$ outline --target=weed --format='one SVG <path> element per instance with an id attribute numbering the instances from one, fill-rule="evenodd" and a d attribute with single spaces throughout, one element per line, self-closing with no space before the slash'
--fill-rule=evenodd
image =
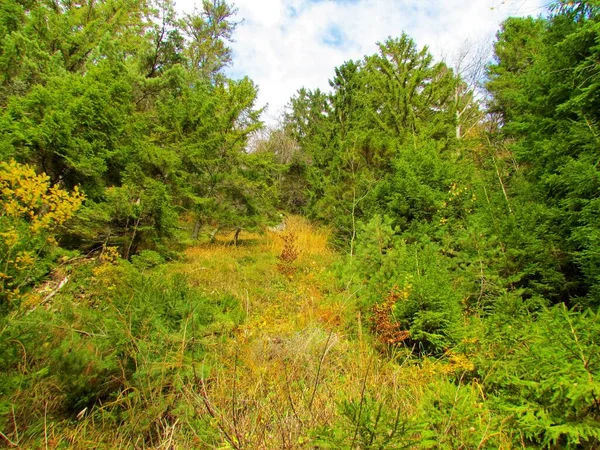
<path id="1" fill-rule="evenodd" d="M 373 306 L 373 315 L 372 326 L 375 334 L 381 342 L 387 345 L 394 345 L 399 344 L 407 340 L 410 336 L 410 331 L 402 329 L 401 325 L 394 318 L 393 314 L 395 306 L 398 301 L 406 300 L 410 294 L 409 288 L 399 291 L 397 287 L 394 287 L 384 302 Z"/>
<path id="2" fill-rule="evenodd" d="M 298 268 L 294 266 L 294 263 L 297 259 L 299 255 L 299 251 L 296 243 L 297 237 L 292 230 L 280 236 L 284 243 L 282 250 L 279 256 L 279 261 L 277 268 L 280 273 L 286 276 L 290 276 L 294 274 Z"/>

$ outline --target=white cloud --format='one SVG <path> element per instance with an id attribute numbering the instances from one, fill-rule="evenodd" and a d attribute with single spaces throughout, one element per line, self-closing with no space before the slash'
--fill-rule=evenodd
<path id="1" fill-rule="evenodd" d="M 544 13 L 545 0 L 308 0 L 236 0 L 235 4 L 244 23 L 237 28 L 233 45 L 234 63 L 229 72 L 232 77 L 247 75 L 259 86 L 259 105 L 270 104 L 265 119 L 272 123 L 293 94 L 301 87 L 328 89 L 328 79 L 332 77 L 334 68 L 351 59 L 355 60 L 376 52 L 376 42 L 385 40 L 388 36 L 397 37 L 404 31 L 415 40 L 419 47 L 427 45 L 437 59 L 453 55 L 467 40 L 488 42 L 490 46 L 500 23 L 510 15 L 538 15 Z M 193 10 L 194 0 L 178 0 L 178 7 L 185 11 Z"/>

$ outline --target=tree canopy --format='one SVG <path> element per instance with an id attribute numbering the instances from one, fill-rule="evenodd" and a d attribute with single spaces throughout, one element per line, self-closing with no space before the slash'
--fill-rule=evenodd
<path id="1" fill-rule="evenodd" d="M 235 6 L 224 0 L 204 0 L 193 13 L 179 15 L 172 0 L 2 0 L 0 10 L 0 373 L 0 445 L 46 447 L 79 445 L 78 437 L 124 429 L 107 447 L 202 448 L 461 448 L 600 449 L 600 169 L 600 0 L 552 2 L 546 16 L 506 18 L 497 34 L 493 60 L 468 60 L 478 52 L 462 52 L 455 64 L 439 60 L 404 33 L 377 43 L 375 53 L 343 63 L 332 72 L 328 90 L 301 87 L 290 100 L 279 124 L 266 129 L 257 100 L 258 86 L 247 77 L 231 78 L 226 70 L 235 57 L 230 47 L 239 20 Z M 234 234 L 226 246 L 215 235 L 221 229 Z M 240 231 L 254 232 L 239 247 Z"/>
<path id="2" fill-rule="evenodd" d="M 263 125 L 256 104 L 257 87 L 248 79 L 234 80 L 226 78 L 223 70 L 231 61 L 229 42 L 236 27 L 234 7 L 223 1 L 204 1 L 200 10 L 179 17 L 172 1 L 140 2 L 107 1 L 78 3 L 66 2 L 24 2 L 10 0 L 3 6 L 0 31 L 5 38 L 0 45 L 0 97 L 1 113 L 0 153 L 3 158 L 30 164 L 70 191 L 78 185 L 88 198 L 68 237 L 70 244 L 90 249 L 100 244 L 117 244 L 127 257 L 139 246 L 156 247 L 177 228 L 177 218 L 188 217 L 202 224 L 232 227 L 252 227 L 266 220 L 278 195 L 272 191 L 276 171 L 269 155 L 247 153 L 248 138 Z"/>

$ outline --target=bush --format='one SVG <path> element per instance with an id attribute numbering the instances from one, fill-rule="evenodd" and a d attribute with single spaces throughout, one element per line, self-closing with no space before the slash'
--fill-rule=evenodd
<path id="1" fill-rule="evenodd" d="M 417 430 L 411 422 L 398 411 L 391 410 L 387 404 L 368 396 L 361 399 L 341 401 L 339 405 L 339 420 L 330 426 L 315 430 L 315 440 L 316 448 L 329 449 L 382 449 L 391 448 L 398 449 L 409 448 L 416 442 L 415 435 Z"/>
<path id="2" fill-rule="evenodd" d="M 50 184 L 49 177 L 44 174 L 39 175 L 29 166 L 11 162 L 0 162 L 0 199 L 4 207 L 0 215 L 0 303 L 6 303 L 18 298 L 23 288 L 28 287 L 48 272 L 57 247 L 55 238 L 58 228 L 71 218 L 80 206 L 85 197 L 76 188 L 72 194 Z"/>
<path id="3" fill-rule="evenodd" d="M 486 400 L 480 386 L 476 381 L 470 384 L 454 383 L 442 378 L 427 388 L 421 401 L 415 419 L 419 423 L 420 431 L 418 449 L 444 449 L 451 450 L 460 448 L 473 449 L 492 448 L 496 449 L 511 448 L 512 435 L 503 430 L 503 422 L 506 418 L 494 410 Z"/>
<path id="4" fill-rule="evenodd" d="M 600 362 L 597 357 L 600 353 L 600 314 L 590 310 L 583 312 L 570 311 L 562 304 L 543 311 L 534 320 L 522 318 L 510 329 L 516 336 L 516 342 L 509 347 L 494 346 L 495 361 L 488 361 L 487 390 L 493 393 L 497 407 L 513 417 L 513 425 L 528 441 L 548 447 L 595 449 L 600 445 Z M 491 343 L 500 342 L 495 332 L 490 337 Z"/>
<path id="5" fill-rule="evenodd" d="M 178 275 L 166 275 L 158 268 L 143 274 L 127 261 L 119 260 L 94 266 L 88 263 L 77 268 L 72 275 L 72 281 L 53 299 L 50 311 L 40 307 L 24 315 L 11 317 L 10 326 L 0 327 L 0 427 L 7 433 L 17 428 L 23 442 L 40 437 L 45 414 L 58 427 L 69 425 L 74 419 L 90 418 L 99 432 L 118 428 L 132 436 L 139 436 L 149 447 L 158 442 L 163 424 L 179 415 L 194 421 L 195 410 L 181 395 L 184 388 L 197 388 L 196 376 L 206 376 L 211 359 L 206 349 L 215 340 L 229 334 L 246 318 L 237 299 L 230 296 L 206 297 L 190 286 L 185 277 Z"/>
<path id="6" fill-rule="evenodd" d="M 433 243 L 425 242 L 407 243 L 395 235 L 388 219 L 377 216 L 361 228 L 358 237 L 356 255 L 342 272 L 348 283 L 354 283 L 359 294 L 360 304 L 370 310 L 376 305 L 386 302 L 393 293 L 399 291 L 403 293 L 392 306 L 390 313 L 400 329 L 409 331 L 411 337 L 403 342 L 416 345 L 416 350 L 422 353 L 443 354 L 444 349 L 452 346 L 460 338 L 461 320 L 461 295 L 454 280 L 456 274 L 451 273 L 452 265 Z"/>
<path id="7" fill-rule="evenodd" d="M 135 267 L 141 269 L 149 269 L 164 263 L 164 258 L 158 252 L 150 250 L 142 250 L 139 254 L 132 257 L 132 262 Z"/>

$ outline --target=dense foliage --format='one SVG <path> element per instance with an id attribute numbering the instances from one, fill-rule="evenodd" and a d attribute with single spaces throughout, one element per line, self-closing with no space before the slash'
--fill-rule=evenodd
<path id="1" fill-rule="evenodd" d="M 68 191 L 79 187 L 87 198 L 77 222 L 72 224 L 64 245 L 90 250 L 102 245 L 118 245 L 123 256 L 130 257 L 139 248 L 163 249 L 164 241 L 175 233 L 180 218 L 196 221 L 196 236 L 201 226 L 251 227 L 263 222 L 270 212 L 276 195 L 272 190 L 275 167 L 268 155 L 245 153 L 247 138 L 262 125 L 255 105 L 257 88 L 249 79 L 231 80 L 223 75 L 223 68 L 231 61 L 231 50 L 226 46 L 235 28 L 234 9 L 223 1 L 204 2 L 201 10 L 178 18 L 171 1 L 145 2 L 24 2 L 12 0 L 3 3 L 0 21 L 1 82 L 0 87 L 0 156 L 32 165 Z"/>
<path id="2" fill-rule="evenodd" d="M 508 18 L 498 32 L 493 62 L 473 61 L 487 69 L 478 86 L 467 81 L 464 65 L 440 62 L 405 34 L 379 43 L 377 53 L 336 67 L 328 92 L 301 88 L 291 100 L 280 126 L 260 136 L 262 111 L 256 107 L 257 88 L 249 78 L 229 79 L 224 70 L 233 57 L 228 45 L 236 28 L 235 9 L 223 0 L 204 1 L 200 10 L 180 17 L 170 0 L 70 2 L 5 0 L 0 11 L 0 289 L 0 445 L 52 447 L 56 436 L 61 445 L 149 448 L 262 448 L 282 436 L 277 448 L 549 448 L 595 449 L 600 447 L 600 187 L 598 141 L 600 117 L 600 5 L 597 0 L 553 2 L 547 17 Z M 283 235 L 271 228 L 266 247 L 257 233 L 239 249 L 205 242 L 206 257 L 194 265 L 192 251 L 176 272 L 166 261 L 203 232 L 218 242 L 218 229 L 232 231 L 236 246 L 242 229 L 263 232 L 267 223 L 286 216 L 282 213 L 301 214 L 331 230 L 335 257 L 301 220 Z M 280 329 L 286 320 L 312 325 L 286 336 Z M 76 436 L 94 436 L 97 442 L 77 443 Z M 333 393 L 319 393 L 321 382 Z"/>
<path id="3" fill-rule="evenodd" d="M 421 355 L 448 356 L 451 349 L 470 350 L 478 359 L 476 379 L 484 379 L 481 387 L 528 445 L 595 448 L 599 441 L 597 386 L 598 371 L 590 360 L 597 339 L 598 283 L 598 107 L 598 4 L 591 2 L 557 2 L 548 18 L 510 18 L 502 25 L 495 47 L 495 61 L 487 67 L 487 97 L 472 92 L 460 76 L 443 63 L 435 63 L 426 48 L 421 50 L 406 36 L 379 44 L 379 53 L 336 68 L 331 94 L 303 89 L 291 100 L 283 128 L 305 154 L 305 184 L 304 211 L 311 217 L 334 225 L 340 246 L 351 254 L 338 273 L 354 289 L 364 311 L 371 313 L 374 331 L 386 346 L 404 346 Z M 465 343 L 479 341 L 476 351 Z M 573 381 L 581 369 L 583 381 Z"/>

